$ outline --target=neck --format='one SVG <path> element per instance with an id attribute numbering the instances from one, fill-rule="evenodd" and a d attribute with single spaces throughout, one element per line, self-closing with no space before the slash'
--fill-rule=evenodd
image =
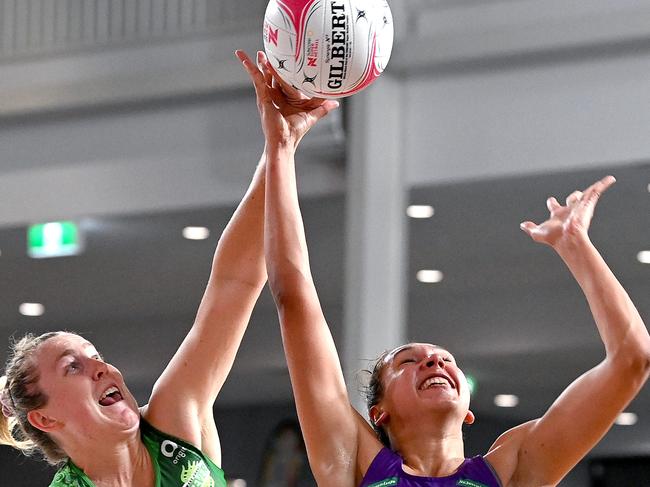
<path id="1" fill-rule="evenodd" d="M 428 426 L 414 421 L 412 427 L 402 428 L 391 435 L 391 443 L 403 459 L 404 470 L 413 475 L 432 477 L 442 477 L 450 475 L 457 471 L 465 459 L 464 450 L 464 442 L 462 436 L 462 428 L 457 425 L 447 424 L 443 421 L 436 424 L 434 420 Z"/>
<path id="2" fill-rule="evenodd" d="M 82 448 L 65 449 L 70 452 L 70 458 L 75 465 L 84 471 L 86 475 L 98 487 L 115 487 L 136 485 L 146 487 L 154 484 L 154 470 L 148 450 L 140 438 L 139 433 L 125 440 L 115 442 L 104 440 L 93 446 L 86 443 Z"/>

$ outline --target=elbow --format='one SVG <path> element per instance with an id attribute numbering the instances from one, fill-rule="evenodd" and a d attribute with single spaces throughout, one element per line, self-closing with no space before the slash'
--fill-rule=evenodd
<path id="1" fill-rule="evenodd" d="M 309 277 L 296 270 L 276 272 L 269 268 L 268 282 L 270 290 L 279 313 L 301 301 L 302 297 L 306 294 L 306 290 L 313 286 Z"/>
<path id="2" fill-rule="evenodd" d="M 634 365 L 634 368 L 638 370 L 640 374 L 643 374 L 646 380 L 650 374 L 650 336 L 646 333 L 644 338 L 639 345 L 633 361 Z"/>
<path id="3" fill-rule="evenodd" d="M 620 367 L 648 376 L 650 373 L 650 336 L 642 319 L 638 317 L 625 326 L 626 332 L 615 347 L 608 351 L 608 356 Z"/>
<path id="4" fill-rule="evenodd" d="M 619 369 L 625 372 L 626 376 L 633 378 L 641 385 L 646 382 L 650 375 L 650 340 L 637 346 L 619 350 L 615 355 L 613 359 Z"/>
<path id="5" fill-rule="evenodd" d="M 650 375 L 650 339 L 649 342 L 647 346 L 645 347 L 643 355 L 643 367 L 647 376 Z"/>
<path id="6" fill-rule="evenodd" d="M 643 349 L 634 352 L 636 353 L 630 353 L 626 361 L 626 366 L 628 370 L 636 375 L 644 375 L 647 379 L 647 377 L 650 372 L 650 350 Z"/>

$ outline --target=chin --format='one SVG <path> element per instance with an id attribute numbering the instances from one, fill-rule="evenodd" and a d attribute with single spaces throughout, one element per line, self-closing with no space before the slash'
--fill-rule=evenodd
<path id="1" fill-rule="evenodd" d="M 123 401 L 119 408 L 114 409 L 110 411 L 106 411 L 105 414 L 111 423 L 118 424 L 120 430 L 130 431 L 131 430 L 136 430 L 139 428 L 140 420 L 140 414 L 137 406 L 128 401 Z M 109 407 L 115 408 L 115 405 Z"/>
<path id="2" fill-rule="evenodd" d="M 129 431 L 135 431 L 139 430 L 140 422 L 140 415 L 138 410 L 134 411 L 130 409 L 126 409 L 121 413 L 119 422 L 123 426 L 124 430 Z"/>
<path id="3" fill-rule="evenodd" d="M 448 413 L 458 412 L 462 407 L 458 402 L 451 399 L 447 399 L 439 398 L 434 401 L 429 402 L 425 407 L 432 412 L 450 414 Z"/>

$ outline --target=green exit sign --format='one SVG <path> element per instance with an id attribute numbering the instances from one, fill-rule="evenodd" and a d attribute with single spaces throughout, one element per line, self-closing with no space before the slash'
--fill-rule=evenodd
<path id="1" fill-rule="evenodd" d="M 33 258 L 42 258 L 66 256 L 77 255 L 83 250 L 82 239 L 79 229 L 75 223 L 70 221 L 64 221 L 60 222 L 51 222 L 33 225 L 28 228 L 27 235 L 27 245 L 28 255 Z"/>

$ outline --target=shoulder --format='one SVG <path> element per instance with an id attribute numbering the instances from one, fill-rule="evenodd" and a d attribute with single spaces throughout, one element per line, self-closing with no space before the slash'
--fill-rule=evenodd
<path id="1" fill-rule="evenodd" d="M 477 481 L 482 482 L 478 485 L 482 485 L 494 487 L 502 487 L 503 483 L 499 474 L 494 467 L 484 456 L 479 455 L 470 458 L 466 458 L 458 473 L 459 473 L 461 477 L 457 485 L 463 485 L 472 486 Z"/>
<path id="2" fill-rule="evenodd" d="M 536 419 L 527 422 L 510 429 L 498 437 L 484 457 L 495 471 L 505 487 L 509 484 L 517 467 L 520 448 L 524 440 L 530 431 L 534 427 L 538 420 Z"/>
<path id="3" fill-rule="evenodd" d="M 391 480 L 395 480 L 402 474 L 402 459 L 399 455 L 388 448 L 383 447 L 376 455 L 370 464 L 359 486 L 364 487 L 380 483 L 384 481 L 388 483 L 384 485 L 395 485 L 390 483 Z"/>

